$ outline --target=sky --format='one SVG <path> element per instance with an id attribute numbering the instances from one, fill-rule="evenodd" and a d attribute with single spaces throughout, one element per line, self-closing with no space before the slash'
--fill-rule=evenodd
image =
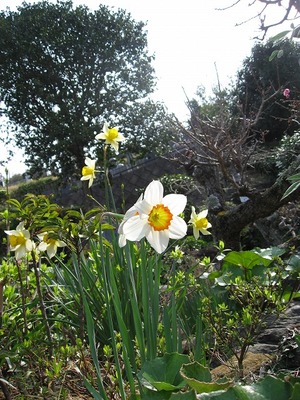
<path id="1" fill-rule="evenodd" d="M 149 53 L 156 55 L 153 65 L 157 79 L 157 88 L 154 99 L 165 104 L 169 112 L 175 113 L 178 118 L 183 121 L 187 119 L 188 111 L 185 104 L 188 98 L 193 98 L 198 86 L 203 86 L 208 96 L 219 80 L 221 87 L 226 87 L 234 78 L 244 59 L 249 55 L 255 42 L 254 37 L 260 36 L 259 25 L 259 20 L 250 18 L 255 17 L 257 8 L 248 6 L 249 1 L 243 0 L 233 7 L 221 10 L 217 9 L 229 7 L 235 0 L 132 0 L 73 0 L 74 5 L 84 4 L 93 10 L 98 8 L 101 3 L 116 9 L 121 8 L 127 10 L 135 20 L 146 22 Z M 22 155 L 20 151 L 7 165 L 10 175 L 23 172 L 27 169 L 22 162 Z M 23 2 L 18 0 L 0 0 L 0 10 L 8 7 L 12 10 Z"/>

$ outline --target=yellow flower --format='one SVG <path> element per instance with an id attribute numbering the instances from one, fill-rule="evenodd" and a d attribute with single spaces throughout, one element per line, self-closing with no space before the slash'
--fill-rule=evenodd
<path id="1" fill-rule="evenodd" d="M 169 194 L 163 198 L 163 185 L 158 181 L 152 181 L 146 189 L 142 200 L 135 204 L 134 215 L 128 218 L 124 223 L 122 227 L 122 233 L 127 240 L 133 241 L 137 241 L 145 237 L 153 248 L 159 253 L 165 251 L 168 245 L 169 239 L 180 239 L 186 235 L 187 227 L 185 221 L 179 215 L 185 208 L 187 200 L 186 196 L 179 194 Z"/>
<path id="2" fill-rule="evenodd" d="M 91 187 L 92 183 L 93 185 L 93 181 L 95 178 L 95 169 L 96 161 L 91 159 L 88 157 L 86 157 L 85 162 L 86 165 L 82 168 L 82 175 L 81 180 L 88 180 L 89 182 L 88 187 Z"/>
<path id="3" fill-rule="evenodd" d="M 32 251 L 34 247 L 33 243 L 30 239 L 30 235 L 29 231 L 25 229 L 24 224 L 24 222 L 20 222 L 16 228 L 15 230 L 9 230 L 4 232 L 9 236 L 10 251 L 15 251 L 15 256 L 17 260 L 21 259 L 25 254 Z"/>
<path id="4" fill-rule="evenodd" d="M 98 134 L 94 137 L 98 140 L 105 140 L 105 143 L 111 145 L 118 154 L 119 146 L 119 142 L 121 142 L 125 140 L 124 136 L 118 131 L 118 127 L 109 128 L 107 123 L 105 121 L 103 128 L 103 132 L 99 134 Z"/>
<path id="5" fill-rule="evenodd" d="M 193 232 L 195 239 L 199 239 L 199 231 L 204 235 L 208 235 L 212 234 L 206 229 L 212 228 L 210 227 L 212 226 L 207 219 L 208 209 L 204 210 L 197 214 L 195 211 L 195 209 L 193 205 L 190 219 L 189 223 L 191 223 L 193 227 Z"/>
<path id="6" fill-rule="evenodd" d="M 40 251 L 46 251 L 49 258 L 51 258 L 56 254 L 58 246 L 59 247 L 63 247 L 67 245 L 64 242 L 60 240 L 55 238 L 53 232 L 44 232 L 41 234 L 37 235 L 41 242 L 38 247 L 39 252 Z"/>

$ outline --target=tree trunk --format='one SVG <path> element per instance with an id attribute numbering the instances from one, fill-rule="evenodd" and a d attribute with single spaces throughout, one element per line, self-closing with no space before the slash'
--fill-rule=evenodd
<path id="1" fill-rule="evenodd" d="M 227 248 L 234 250 L 240 250 L 241 246 L 240 241 L 240 233 L 245 227 L 259 219 L 267 217 L 273 213 L 285 204 L 296 199 L 299 196 L 300 188 L 287 197 L 282 199 L 283 194 L 291 184 L 287 179 L 291 175 L 295 174 L 300 165 L 300 157 L 298 157 L 291 165 L 276 181 L 272 186 L 263 192 L 257 192 L 252 194 L 248 201 L 232 208 L 227 211 L 222 211 L 216 214 L 211 214 L 210 218 L 212 225 L 212 232 L 215 240 L 217 241 L 222 240 Z"/>

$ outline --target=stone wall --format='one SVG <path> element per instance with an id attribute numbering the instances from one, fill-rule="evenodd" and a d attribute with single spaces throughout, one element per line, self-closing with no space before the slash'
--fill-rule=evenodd
<path id="1" fill-rule="evenodd" d="M 144 160 L 132 167 L 121 166 L 111 169 L 109 173 L 112 190 L 117 210 L 123 211 L 131 207 L 138 198 L 140 194 L 144 189 L 152 180 L 157 179 L 166 174 L 185 174 L 184 168 L 179 162 L 162 157 L 155 157 Z M 78 185 L 69 186 L 65 187 L 60 190 L 56 200 L 58 203 L 66 207 L 74 206 L 78 206 L 87 208 L 91 206 L 95 206 L 95 202 L 92 201 L 88 195 L 93 197 L 102 204 L 106 204 L 103 177 L 99 176 L 90 189 L 86 189 L 86 182 L 83 182 Z"/>

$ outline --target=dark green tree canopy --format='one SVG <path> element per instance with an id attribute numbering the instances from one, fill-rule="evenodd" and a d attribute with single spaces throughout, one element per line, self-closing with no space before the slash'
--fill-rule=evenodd
<path id="1" fill-rule="evenodd" d="M 71 1 L 59 1 L 55 4 L 43 1 L 35 4 L 24 3 L 15 12 L 3 10 L 0 14 L 0 96 L 5 106 L 4 111 L 17 128 L 15 133 L 17 146 L 25 150 L 27 164 L 34 170 L 41 171 L 43 168 L 69 176 L 82 168 L 85 156 L 95 144 L 94 135 L 100 132 L 105 121 L 112 125 L 126 126 L 128 114 L 134 112 L 134 104 L 144 100 L 155 88 L 154 71 L 151 65 L 153 57 L 147 54 L 147 39 L 144 22 L 135 22 L 124 10 L 113 11 L 102 4 L 94 13 L 84 6 L 74 8 Z"/>
<path id="2" fill-rule="evenodd" d="M 251 121 L 257 120 L 254 128 L 259 136 L 263 135 L 266 141 L 279 140 L 285 133 L 290 135 L 300 127 L 291 117 L 291 111 L 292 101 L 298 101 L 300 98 L 300 68 L 299 64 L 300 46 L 296 43 L 287 40 L 279 45 L 284 54 L 281 58 L 275 57 L 271 62 L 269 59 L 276 46 L 271 42 L 264 44 L 257 43 L 252 50 L 252 54 L 244 60 L 243 66 L 237 75 L 237 82 L 234 93 L 236 97 L 236 104 Z M 283 89 L 289 88 L 291 96 L 287 99 L 283 94 Z"/>

